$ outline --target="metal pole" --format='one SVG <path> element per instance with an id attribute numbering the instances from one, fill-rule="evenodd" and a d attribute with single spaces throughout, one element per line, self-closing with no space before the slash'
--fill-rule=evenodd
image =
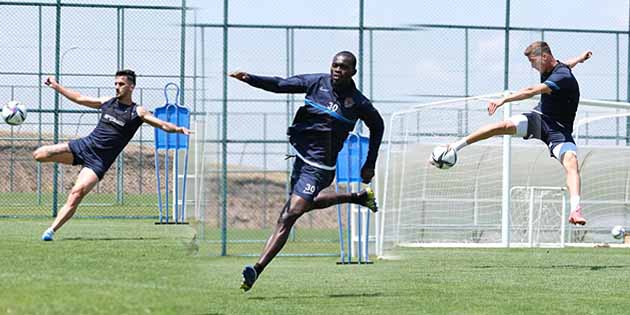
<path id="1" fill-rule="evenodd" d="M 467 27 L 465 30 L 465 87 L 465 97 L 469 97 L 469 31 Z M 468 101 L 465 102 L 464 121 L 464 127 L 463 129 L 465 134 L 469 134 L 468 127 L 468 120 L 469 112 Z"/>
<path id="2" fill-rule="evenodd" d="M 227 256 L 227 196 L 228 198 L 227 189 L 228 182 L 227 165 L 228 161 L 227 148 L 227 140 L 228 106 L 227 102 L 228 94 L 228 82 L 227 78 L 228 72 L 228 8 L 229 0 L 224 0 L 223 33 L 223 92 L 222 109 L 223 113 L 222 126 L 222 175 L 221 196 L 222 210 L 221 233 L 222 245 L 221 256 Z"/>
<path id="3" fill-rule="evenodd" d="M 55 51 L 55 77 L 57 81 L 59 78 L 60 55 L 61 27 L 61 0 L 57 0 L 56 5 L 56 10 Z M 53 185 L 52 208 L 52 216 L 56 217 L 58 209 L 58 176 L 59 166 L 57 162 L 53 162 Z M 56 145 L 59 141 L 59 93 L 54 93 L 54 110 L 53 114 L 54 120 L 53 129 L 53 141 Z"/>
<path id="4" fill-rule="evenodd" d="M 506 0 L 506 6 L 505 27 L 504 62 L 504 84 L 503 88 L 506 92 L 509 88 L 509 50 L 510 16 L 510 0 Z"/>
<path id="5" fill-rule="evenodd" d="M 123 69 L 124 67 L 124 24 L 124 15 L 123 8 L 118 8 L 117 13 L 117 69 Z M 116 204 L 123 204 L 124 178 L 123 176 L 124 172 L 124 151 L 119 154 L 116 164 L 117 168 L 116 185 Z"/>
<path id="6" fill-rule="evenodd" d="M 362 90 L 363 88 L 363 69 L 364 47 L 364 0 L 360 0 L 359 5 L 359 64 L 358 75 L 359 73 L 358 83 L 359 89 Z"/>
<path id="7" fill-rule="evenodd" d="M 186 25 L 186 0 L 182 0 L 181 18 L 180 35 L 180 91 L 181 89 L 180 98 L 180 105 L 183 106 L 185 105 L 185 57 Z"/>
<path id="8" fill-rule="evenodd" d="M 42 145 L 42 83 L 42 54 L 43 50 L 42 45 L 42 7 L 41 4 L 38 8 L 38 40 L 39 38 L 38 47 L 38 107 L 39 111 L 38 116 L 38 148 Z M 37 204 L 40 205 L 42 204 L 42 170 L 41 163 L 37 163 Z"/>
<path id="9" fill-rule="evenodd" d="M 143 146 L 144 145 L 143 138 L 143 128 L 141 127 L 140 126 L 139 131 L 140 150 L 139 159 L 139 168 L 140 170 L 144 170 L 143 165 L 144 167 L 143 154 L 144 151 Z M 143 187 L 144 183 L 143 178 L 143 171 L 140 171 L 139 174 L 138 192 L 141 196 L 143 192 Z M 140 104 L 144 104 L 143 99 L 143 89 L 139 89 L 140 95 Z"/>
<path id="10" fill-rule="evenodd" d="M 194 28 L 193 31 L 193 105 L 192 112 L 195 113 L 197 112 L 196 105 L 197 107 L 197 28 Z M 194 23 L 197 24 L 197 11 L 195 10 L 193 14 Z M 195 177 L 197 174 L 195 171 Z M 184 105 L 182 102 L 182 106 Z M 192 116 L 195 117 L 197 116 Z"/>
<path id="11" fill-rule="evenodd" d="M 510 200 L 511 172 L 511 136 L 506 134 L 503 138 L 503 142 L 502 193 L 502 245 L 509 248 L 510 240 L 510 228 L 509 224 L 510 214 Z M 509 86 L 509 38 L 510 16 L 510 0 L 506 0 L 505 33 L 505 48 L 504 65 L 505 69 L 504 74 L 504 90 L 508 92 Z M 511 103 L 506 103 L 504 110 L 504 118 L 507 119 L 511 116 Z"/>
<path id="12" fill-rule="evenodd" d="M 619 40 L 619 33 L 617 33 L 616 35 L 615 33 L 616 45 L 616 64 L 615 62 L 616 68 L 616 75 L 615 73 L 616 82 L 615 86 L 616 90 L 616 101 L 619 101 L 620 93 L 619 85 L 620 81 L 620 72 L 619 65 L 620 61 Z M 618 117 L 614 120 L 616 120 L 616 126 L 615 145 L 619 145 L 620 139 L 620 118 Z M 621 111 L 617 110 L 617 114 Z"/>
<path id="13" fill-rule="evenodd" d="M 14 191 L 14 178 L 15 172 L 14 174 L 15 152 L 15 145 L 14 128 L 12 125 L 10 128 L 10 141 L 11 145 L 10 156 L 9 163 L 10 161 L 9 174 L 9 191 L 12 192 Z M 14 93 L 15 86 L 11 86 L 10 91 L 10 100 L 15 100 Z"/>
<path id="14" fill-rule="evenodd" d="M 268 194 L 267 192 L 268 188 L 267 175 L 267 117 L 268 113 L 263 113 L 263 140 L 264 138 L 263 147 L 263 207 L 263 211 L 262 215 L 263 219 L 263 228 L 267 228 L 267 202 L 268 202 L 267 198 Z"/>
<path id="15" fill-rule="evenodd" d="M 630 22 L 628 25 L 628 30 L 627 51 L 629 52 L 627 55 L 627 69 L 626 73 L 627 77 L 627 87 L 626 91 L 627 95 L 626 100 L 628 102 L 630 102 Z M 630 117 L 626 117 L 626 146 L 630 146 Z M 629 11 L 628 13 L 630 17 L 630 0 L 629 2 Z"/>
<path id="16" fill-rule="evenodd" d="M 364 45 L 364 0 L 360 0 L 359 5 L 359 56 L 358 60 L 359 66 L 358 72 L 359 76 L 358 80 L 359 90 L 363 91 L 363 77 Z M 363 122 L 359 121 L 356 127 L 357 133 L 360 135 L 363 131 Z"/>
<path id="17" fill-rule="evenodd" d="M 291 74 L 291 29 L 287 28 L 285 36 L 286 36 L 286 75 L 288 78 Z M 291 107 L 291 100 L 292 94 L 286 94 L 286 126 L 289 127 L 291 123 L 292 110 Z M 286 159 L 286 168 L 285 195 L 289 196 L 289 192 L 290 184 L 289 185 L 290 178 L 290 173 L 291 159 Z M 286 148 L 286 153 L 288 157 L 291 153 L 291 148 L 289 143 L 287 141 Z"/>

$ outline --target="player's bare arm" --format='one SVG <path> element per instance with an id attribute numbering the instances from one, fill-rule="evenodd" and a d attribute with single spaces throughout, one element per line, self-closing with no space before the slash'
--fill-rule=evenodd
<path id="1" fill-rule="evenodd" d="M 488 105 L 488 111 L 489 115 L 493 115 L 499 107 L 506 103 L 514 101 L 522 100 L 530 98 L 536 95 L 543 94 L 548 94 L 553 91 L 545 84 L 540 83 L 536 85 L 525 88 L 507 96 L 506 97 L 490 101 Z"/>
<path id="2" fill-rule="evenodd" d="M 187 128 L 178 126 L 174 124 L 164 121 L 156 117 L 150 112 L 143 107 L 138 105 L 137 110 L 138 116 L 145 122 L 154 127 L 165 131 L 171 133 L 181 133 L 187 135 L 192 134 L 192 131 Z"/>
<path id="3" fill-rule="evenodd" d="M 59 84 L 53 77 L 48 77 L 44 84 L 45 84 L 64 96 L 65 97 L 75 103 L 85 106 L 98 109 L 102 104 L 111 97 L 105 97 L 97 98 L 85 96 L 78 92 L 73 90 L 68 89 Z"/>
<path id="4" fill-rule="evenodd" d="M 590 51 L 586 51 L 584 52 L 578 56 L 577 56 L 566 61 L 566 65 L 570 67 L 570 68 L 574 68 L 578 63 L 582 63 L 591 58 L 592 56 L 592 52 Z"/>

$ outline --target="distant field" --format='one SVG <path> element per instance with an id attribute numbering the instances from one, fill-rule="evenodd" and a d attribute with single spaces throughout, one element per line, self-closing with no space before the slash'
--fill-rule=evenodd
<path id="1" fill-rule="evenodd" d="M 82 202 L 76 214 L 78 216 L 83 216 L 87 217 L 94 216 L 130 216 L 128 217 L 138 216 L 142 217 L 153 216 L 158 217 L 157 194 L 124 194 L 122 203 L 118 203 L 116 194 L 102 194 L 91 193 L 86 196 Z M 33 192 L 15 192 L 13 193 L 0 193 L 0 199 L 5 203 L 0 209 L 0 216 L 35 216 L 50 217 L 52 205 L 52 193 L 43 193 L 39 195 Z M 58 194 L 59 208 L 64 204 L 67 198 L 67 194 Z"/>
<path id="2" fill-rule="evenodd" d="M 38 240 L 50 220 L 18 219 L 1 219 L 0 227 L 0 313 L 13 314 L 337 314 L 342 313 L 367 314 L 624 314 L 630 310 L 630 301 L 627 297 L 627 281 L 630 277 L 630 251 L 626 249 L 423 249 L 406 252 L 406 259 L 397 261 L 377 261 L 372 265 L 337 266 L 335 257 L 280 257 L 272 263 L 249 293 L 245 294 L 238 289 L 242 265 L 255 262 L 253 257 L 217 257 L 202 244 L 198 248 L 190 243 L 196 232 L 189 226 L 156 226 L 149 220 L 72 220 L 57 236 L 57 240 L 49 244 Z"/>

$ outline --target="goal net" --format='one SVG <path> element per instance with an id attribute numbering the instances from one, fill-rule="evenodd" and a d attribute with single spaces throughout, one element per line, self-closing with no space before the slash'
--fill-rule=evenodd
<path id="1" fill-rule="evenodd" d="M 564 171 L 559 162 L 550 157 L 549 151 L 543 142 L 507 136 L 496 137 L 471 145 L 458 152 L 458 163 L 451 169 L 441 170 L 427 164 L 433 147 L 455 141 L 482 126 L 529 110 L 536 105 L 537 99 L 505 104 L 494 116 L 487 115 L 487 102 L 502 95 L 498 94 L 487 95 L 423 104 L 393 114 L 389 123 L 384 166 L 380 171 L 383 194 L 381 211 L 376 236 L 376 255 L 387 256 L 400 247 L 456 246 L 460 247 L 525 246 L 561 246 L 613 241 L 609 234 L 611 226 L 628 224 L 630 217 L 625 211 L 630 195 L 630 176 L 628 166 L 630 162 L 630 104 L 589 100 L 581 100 L 574 128 L 582 179 L 581 202 L 589 225 L 582 228 L 564 224 L 569 212 Z"/>

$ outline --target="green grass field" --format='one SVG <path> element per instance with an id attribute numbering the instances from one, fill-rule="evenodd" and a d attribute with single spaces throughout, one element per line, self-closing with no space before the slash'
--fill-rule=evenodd
<path id="1" fill-rule="evenodd" d="M 0 228 L 0 313 L 13 314 L 338 314 L 342 313 L 367 314 L 619 314 L 630 312 L 627 284 L 630 277 L 630 249 L 422 249 L 406 252 L 405 259 L 397 261 L 377 261 L 372 265 L 337 266 L 335 257 L 280 257 L 270 265 L 251 291 L 245 294 L 239 290 L 241 267 L 256 260 L 251 257 L 211 257 L 207 249 L 196 252 L 190 245 L 195 232 L 190 226 L 156 226 L 150 221 L 128 220 L 72 220 L 57 236 L 57 240 L 49 243 L 40 242 L 39 235 L 49 225 L 49 220 L 1 219 Z"/>

